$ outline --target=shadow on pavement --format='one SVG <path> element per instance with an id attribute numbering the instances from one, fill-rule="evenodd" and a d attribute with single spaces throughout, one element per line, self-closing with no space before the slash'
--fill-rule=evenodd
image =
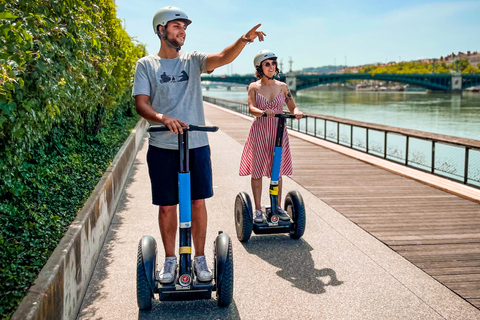
<path id="1" fill-rule="evenodd" d="M 248 243 L 243 244 L 248 253 L 255 255 L 274 266 L 281 269 L 276 272 L 278 276 L 292 283 L 293 286 L 309 293 L 316 294 L 320 294 L 325 292 L 325 286 L 337 286 L 343 283 L 337 279 L 336 272 L 330 268 L 316 269 L 311 253 L 313 249 L 304 239 L 294 240 L 286 235 L 270 235 L 268 236 L 252 236 Z"/>

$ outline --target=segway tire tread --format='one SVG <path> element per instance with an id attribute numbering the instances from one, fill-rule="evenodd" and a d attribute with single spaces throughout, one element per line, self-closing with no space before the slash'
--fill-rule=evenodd
<path id="1" fill-rule="evenodd" d="M 291 213 L 292 211 L 293 216 L 291 217 L 293 221 L 292 227 L 290 231 L 290 237 L 293 239 L 298 239 L 302 237 L 305 231 L 306 224 L 306 220 L 305 207 L 303 199 L 300 193 L 294 190 L 295 191 L 290 191 L 287 195 L 285 199 L 285 210 L 289 211 L 287 207 L 292 206 Z"/>
<path id="2" fill-rule="evenodd" d="M 253 218 L 251 210 L 251 202 L 248 194 L 244 193 L 237 194 L 235 205 L 235 220 L 237 237 L 240 242 L 246 242 L 250 239 L 253 227 Z M 236 216 L 240 214 L 239 210 L 241 210 L 241 217 Z"/>
<path id="3" fill-rule="evenodd" d="M 231 239 L 229 239 L 228 250 L 228 254 L 225 265 L 221 282 L 217 288 L 217 302 L 219 307 L 227 307 L 231 304 L 233 297 L 233 286 L 234 282 L 233 275 L 234 277 L 233 268 L 233 253 Z"/>
<path id="4" fill-rule="evenodd" d="M 144 267 L 144 263 L 143 258 L 141 242 L 138 247 L 137 260 L 137 303 L 140 310 L 150 310 L 152 306 L 152 301 L 153 299 L 151 289 L 148 282 Z"/>

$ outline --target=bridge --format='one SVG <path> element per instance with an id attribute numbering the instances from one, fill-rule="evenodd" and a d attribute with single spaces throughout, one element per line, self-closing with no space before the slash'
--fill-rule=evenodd
<path id="1" fill-rule="evenodd" d="M 286 74 L 281 74 L 279 80 L 287 83 L 288 87 L 292 92 L 320 85 L 351 80 L 373 80 L 398 82 L 420 86 L 432 91 L 449 92 L 459 92 L 467 88 L 480 85 L 480 74 L 463 74 L 459 73 L 447 74 L 414 74 L 366 73 L 323 74 L 305 74 L 290 72 Z M 247 85 L 257 80 L 253 75 L 236 75 L 228 76 L 202 76 L 202 81 L 228 82 Z"/>
<path id="2" fill-rule="evenodd" d="M 205 81 L 202 83 L 205 88 L 206 88 L 207 92 L 211 88 L 220 87 L 224 87 L 228 89 L 226 90 L 230 90 L 233 88 L 243 88 L 243 89 L 247 88 L 248 84 L 244 84 L 236 82 L 225 82 L 209 81 Z"/>

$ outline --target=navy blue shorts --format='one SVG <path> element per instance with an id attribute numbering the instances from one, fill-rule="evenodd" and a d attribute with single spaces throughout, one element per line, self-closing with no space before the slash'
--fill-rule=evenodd
<path id="1" fill-rule="evenodd" d="M 174 150 L 158 148 L 150 145 L 147 154 L 147 161 L 151 183 L 152 195 L 152 202 L 154 205 L 165 206 L 175 205 L 179 203 L 178 188 L 178 175 L 180 163 L 178 150 Z M 209 198 L 213 196 L 211 159 L 210 146 L 205 146 L 189 150 L 189 167 L 191 183 L 191 199 L 196 200 Z"/>

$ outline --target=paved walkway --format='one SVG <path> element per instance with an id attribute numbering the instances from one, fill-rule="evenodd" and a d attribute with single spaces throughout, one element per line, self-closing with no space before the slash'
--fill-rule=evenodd
<path id="1" fill-rule="evenodd" d="M 209 134 L 214 174 L 215 196 L 207 201 L 209 219 L 206 249 L 209 264 L 213 265 L 212 246 L 218 230 L 222 230 L 231 236 L 233 245 L 235 278 L 234 289 L 234 300 L 229 308 L 219 310 L 215 300 L 176 302 L 156 302 L 150 312 L 139 312 L 136 303 L 135 283 L 136 279 L 136 257 L 138 241 L 145 234 L 154 235 L 159 245 L 159 257 L 164 256 L 156 221 L 157 209 L 151 204 L 149 179 L 145 160 L 147 148 L 146 141 L 139 152 L 121 203 L 113 220 L 103 249 L 79 314 L 77 319 L 206 319 L 480 319 L 480 311 L 369 234 L 291 179 L 284 177 L 284 192 L 295 189 L 300 191 L 306 204 L 307 224 L 305 235 L 299 240 L 292 240 L 286 235 L 260 236 L 254 235 L 246 245 L 236 240 L 233 216 L 234 199 L 239 191 L 246 191 L 251 194 L 249 177 L 238 177 L 238 168 L 243 145 L 221 130 L 216 133 Z M 268 203 L 266 191 L 263 203 Z"/>

